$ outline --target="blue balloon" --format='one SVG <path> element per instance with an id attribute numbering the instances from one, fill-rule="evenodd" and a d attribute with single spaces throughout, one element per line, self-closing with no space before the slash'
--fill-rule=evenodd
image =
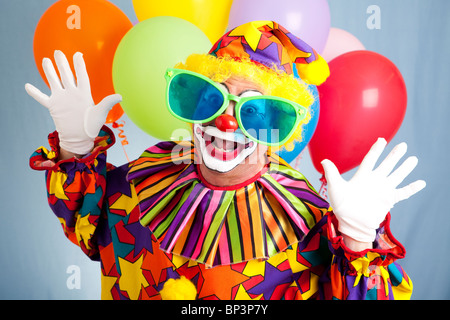
<path id="1" fill-rule="evenodd" d="M 319 94 L 316 86 L 312 85 L 308 85 L 308 87 L 312 93 L 314 97 L 315 101 L 310 107 L 310 111 L 311 117 L 310 121 L 305 125 L 303 127 L 303 138 L 301 142 L 295 142 L 293 151 L 279 150 L 278 155 L 288 163 L 292 162 L 303 150 L 307 145 L 310 141 L 316 129 L 318 123 L 320 110 Z"/>

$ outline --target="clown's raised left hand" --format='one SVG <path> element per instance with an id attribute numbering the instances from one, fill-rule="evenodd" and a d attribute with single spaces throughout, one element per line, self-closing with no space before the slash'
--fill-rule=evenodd
<path id="1" fill-rule="evenodd" d="M 426 185 L 425 181 L 421 180 L 416 181 L 404 187 L 397 188 L 402 182 L 414 169 L 419 161 L 415 156 L 410 157 L 394 171 L 393 170 L 396 165 L 405 154 L 407 149 L 406 143 L 402 143 L 396 146 L 379 166 L 374 169 L 375 165 L 387 143 L 385 139 L 378 139 L 366 156 L 354 176 L 348 181 L 344 180 L 340 175 L 335 165 L 329 160 L 323 160 L 322 162 L 328 186 L 328 194 L 330 203 L 339 223 L 338 229 L 342 234 L 360 242 L 374 242 L 376 234 L 376 230 L 385 218 L 389 210 L 397 203 L 408 198 L 423 189 Z"/>

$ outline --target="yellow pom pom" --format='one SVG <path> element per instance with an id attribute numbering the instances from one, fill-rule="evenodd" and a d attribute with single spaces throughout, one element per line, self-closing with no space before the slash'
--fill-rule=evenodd
<path id="1" fill-rule="evenodd" d="M 184 276 L 182 276 L 178 279 L 171 279 L 167 280 L 163 287 L 163 288 L 160 292 L 161 298 L 164 300 L 195 300 L 197 295 L 197 291 L 195 285 L 189 280 Z"/>
<path id="2" fill-rule="evenodd" d="M 308 64 L 297 64 L 297 67 L 300 78 L 306 82 L 313 85 L 319 85 L 323 83 L 329 77 L 330 73 L 329 67 L 327 62 L 322 58 L 324 57 L 319 56 L 318 59 Z"/>

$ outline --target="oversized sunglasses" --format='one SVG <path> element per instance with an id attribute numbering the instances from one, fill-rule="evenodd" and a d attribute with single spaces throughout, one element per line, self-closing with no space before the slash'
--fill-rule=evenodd
<path id="1" fill-rule="evenodd" d="M 230 101 L 235 101 L 235 114 L 239 127 L 246 136 L 255 142 L 270 146 L 278 146 L 284 144 L 291 136 L 300 122 L 307 114 L 306 108 L 292 101 L 279 97 L 262 95 L 247 97 L 240 97 L 230 94 L 219 84 L 200 74 L 186 70 L 169 68 L 166 72 L 166 104 L 171 114 L 180 120 L 191 123 L 206 123 L 221 115 L 227 108 Z"/>

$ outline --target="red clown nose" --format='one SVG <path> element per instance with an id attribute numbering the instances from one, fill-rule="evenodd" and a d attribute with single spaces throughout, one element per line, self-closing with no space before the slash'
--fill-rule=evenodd
<path id="1" fill-rule="evenodd" d="M 233 132 L 237 130 L 238 126 L 237 120 L 232 116 L 228 114 L 222 114 L 215 119 L 215 124 L 218 129 L 224 132 Z"/>

